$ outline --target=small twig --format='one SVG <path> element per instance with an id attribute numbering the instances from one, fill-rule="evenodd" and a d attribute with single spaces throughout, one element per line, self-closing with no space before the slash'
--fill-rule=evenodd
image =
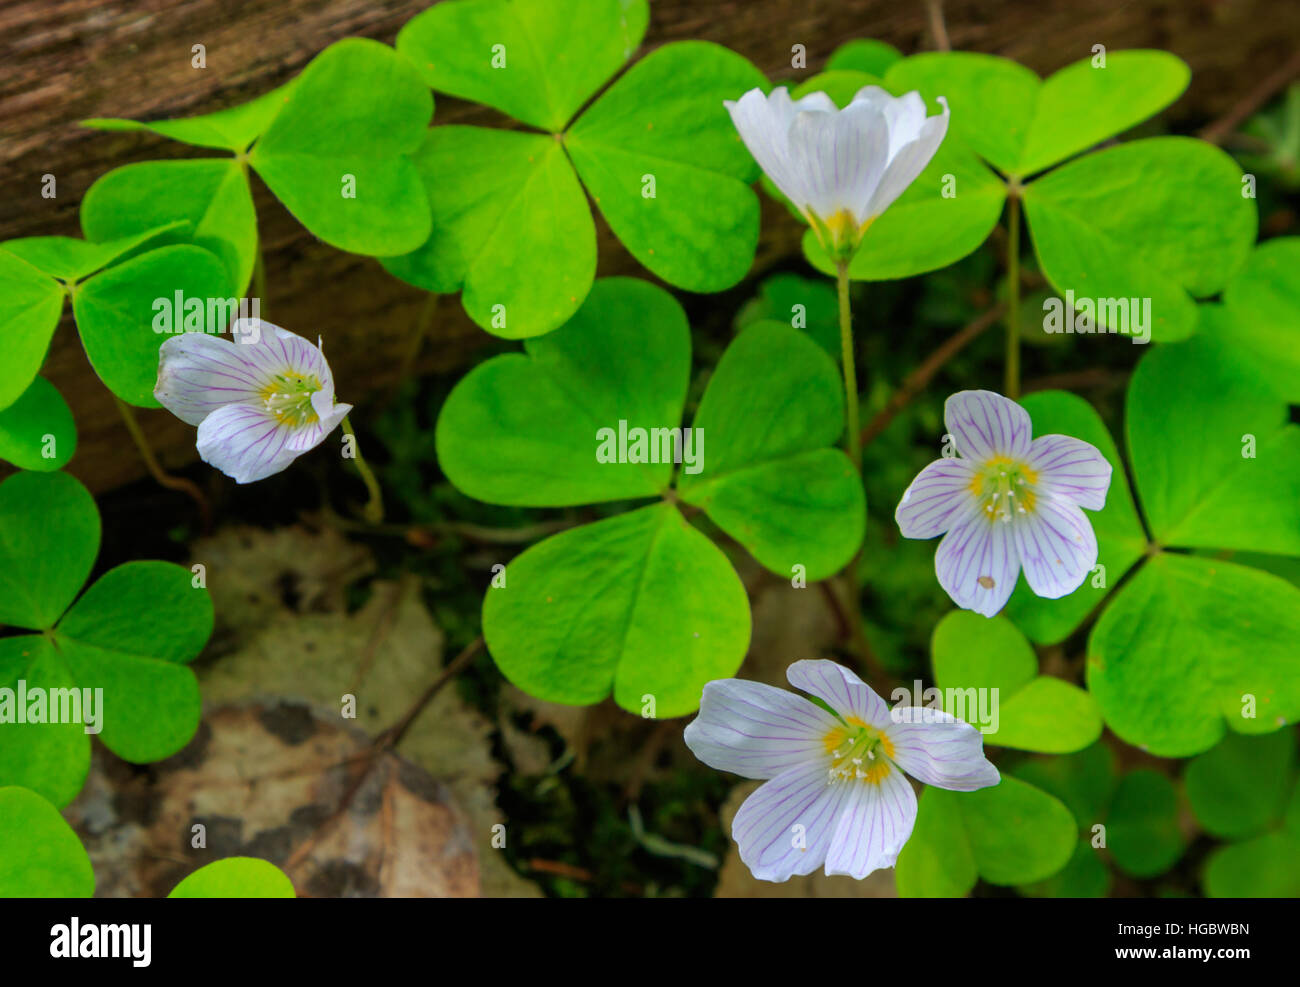
<path id="1" fill-rule="evenodd" d="M 396 748 L 414 721 L 428 704 L 446 684 L 468 666 L 484 646 L 484 638 L 480 635 L 460 652 L 444 669 L 442 673 L 425 691 L 395 725 L 382 733 L 376 742 L 387 748 Z"/>
<path id="2" fill-rule="evenodd" d="M 1046 375 L 1028 380 L 1023 388 L 1026 393 L 1037 391 L 1058 389 L 1065 390 L 1076 390 L 1088 388 L 1115 388 L 1123 385 L 1131 374 L 1127 371 L 1100 367 L 1087 369 L 1051 375 Z"/>
<path id="3" fill-rule="evenodd" d="M 1217 145 L 1234 132 L 1238 126 L 1259 109 L 1274 95 L 1285 87 L 1300 74 L 1300 49 L 1233 106 L 1231 110 L 1204 128 L 1199 134 L 1199 138 Z"/>
<path id="4" fill-rule="evenodd" d="M 869 678 L 883 691 L 887 691 L 894 682 L 893 676 L 885 669 L 866 638 L 861 617 L 856 581 L 846 578 L 851 596 L 848 606 L 854 608 L 856 612 L 848 610 L 836 590 L 834 581 L 827 580 L 820 583 L 824 596 L 841 630 L 841 641 L 847 641 L 850 650 L 862 664 Z M 856 557 L 851 566 L 856 567 L 857 561 Z"/>
<path id="5" fill-rule="evenodd" d="M 967 345 L 994 324 L 1006 312 L 1006 304 L 999 303 L 969 323 L 947 340 L 907 377 L 890 398 L 885 407 L 872 418 L 862 431 L 862 442 L 864 446 L 879 436 L 888 426 L 895 416 L 921 392 L 944 365 Z"/>
<path id="6" fill-rule="evenodd" d="M 166 473 L 159 464 L 130 406 L 114 394 L 114 400 L 121 416 L 150 474 L 163 487 L 182 492 L 191 498 L 199 509 L 202 529 L 205 534 L 211 530 L 212 520 L 211 508 L 199 487 L 190 480 Z"/>
<path id="7" fill-rule="evenodd" d="M 926 5 L 930 27 L 937 51 L 946 52 L 951 51 L 951 44 L 946 28 L 942 7 L 942 0 L 926 0 Z"/>
<path id="8" fill-rule="evenodd" d="M 394 726 L 380 733 L 370 745 L 355 758 L 366 763 L 345 791 L 336 809 L 318 825 L 309 837 L 295 849 L 286 862 L 283 869 L 290 872 L 305 859 L 320 839 L 347 811 L 381 755 L 394 749 L 419 714 L 440 689 L 466 666 L 483 646 L 485 640 L 480 636 L 453 659 L 439 676 Z"/>

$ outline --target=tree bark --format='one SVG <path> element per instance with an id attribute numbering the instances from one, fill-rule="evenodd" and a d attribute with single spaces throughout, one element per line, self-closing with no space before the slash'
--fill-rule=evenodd
<path id="1" fill-rule="evenodd" d="M 203 154 L 152 135 L 94 132 L 78 126 L 81 119 L 104 116 L 150 120 L 205 113 L 246 101 L 289 79 L 328 43 L 353 34 L 393 43 L 399 27 L 429 4 L 400 0 L 51 0 L 0 3 L 0 163 L 6 180 L 0 206 L 0 239 L 49 234 L 79 235 L 77 211 L 83 193 L 100 174 L 128 162 Z M 1001 3 L 960 0 L 945 5 L 947 33 L 954 48 L 1004 54 L 1045 74 L 1089 54 L 1094 43 L 1109 48 L 1160 47 L 1182 56 L 1193 68 L 1192 90 L 1170 111 L 1177 124 L 1191 127 L 1226 112 L 1300 45 L 1300 17 L 1272 0 L 1007 0 Z M 392 386 L 425 298 L 422 293 L 388 276 L 376 261 L 330 249 L 307 233 L 255 178 L 255 198 L 267 268 L 266 317 L 305 335 L 327 335 L 339 393 L 356 404 Z M 691 37 L 715 41 L 741 52 L 772 79 L 797 81 L 817 72 L 836 45 L 859 36 L 887 40 L 907 53 L 935 47 L 926 4 L 876 0 L 653 0 L 647 47 Z M 95 491 L 110 490 L 145 474 L 107 391 L 92 373 L 66 312 L 43 371 L 64 394 L 76 415 L 80 449 L 68 469 Z M 417 368 L 423 371 L 456 368 L 490 338 L 465 317 L 456 298 L 442 299 Z M 174 469 L 195 459 L 194 430 L 164 412 L 140 411 L 140 422 L 164 465 Z M 797 252 L 801 228 L 786 212 L 765 201 L 762 238 L 754 274 Z M 651 278 L 612 236 L 597 214 L 600 274 L 631 273 Z M 492 125 L 501 119 L 491 110 L 439 96 L 435 121 Z M 208 68 L 191 68 L 191 45 L 205 44 Z M 57 176 L 57 199 L 40 197 L 44 174 Z M 807 69 L 791 68 L 791 48 L 806 46 Z"/>

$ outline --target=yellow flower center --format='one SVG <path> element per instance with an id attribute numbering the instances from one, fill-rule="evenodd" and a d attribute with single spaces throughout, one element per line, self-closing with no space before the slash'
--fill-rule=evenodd
<path id="1" fill-rule="evenodd" d="M 290 370 L 275 376 L 273 382 L 263 389 L 261 395 L 266 406 L 280 424 L 292 427 L 300 427 L 316 423 L 318 416 L 311 402 L 311 396 L 322 388 L 321 381 L 313 374 L 300 374 Z"/>
<path id="2" fill-rule="evenodd" d="M 894 746 L 886 734 L 854 717 L 848 717 L 844 725 L 832 729 L 824 738 L 825 748 L 832 758 L 829 774 L 830 784 L 853 781 L 879 785 L 891 772 L 890 758 L 894 757 Z"/>
<path id="3" fill-rule="evenodd" d="M 1039 475 L 1024 463 L 1005 457 L 994 457 L 975 470 L 970 483 L 970 490 L 980 504 L 983 514 L 991 523 L 999 521 L 1009 523 L 1014 517 L 1032 514 L 1035 509 L 1036 500 L 1034 488 Z"/>
<path id="4" fill-rule="evenodd" d="M 873 220 L 868 220 L 860 226 L 856 221 L 852 211 L 847 208 L 843 208 L 824 219 L 809 209 L 806 214 L 823 247 L 832 258 L 848 259 L 855 253 Z"/>

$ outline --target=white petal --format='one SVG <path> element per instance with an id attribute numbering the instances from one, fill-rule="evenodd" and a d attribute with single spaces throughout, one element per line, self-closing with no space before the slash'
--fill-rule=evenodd
<path id="1" fill-rule="evenodd" d="M 340 424 L 353 407 L 349 404 L 339 404 L 329 407 L 324 398 L 324 391 L 312 395 L 312 405 L 318 416 L 318 421 L 295 428 L 288 447 L 300 454 L 316 447 Z"/>
<path id="2" fill-rule="evenodd" d="M 893 161 L 904 146 L 913 142 L 918 138 L 927 119 L 927 108 L 924 100 L 918 91 L 911 91 L 886 103 L 882 108 L 889 125 L 890 141 L 889 161 Z M 946 101 L 944 114 L 934 119 L 946 121 Z"/>
<path id="3" fill-rule="evenodd" d="M 1039 474 L 1036 487 L 1059 497 L 1064 497 L 1089 510 L 1100 510 L 1104 508 L 1112 474 L 1112 466 L 1094 446 L 1070 436 L 1052 434 L 1040 436 L 1033 440 L 1026 464 Z"/>
<path id="4" fill-rule="evenodd" d="M 844 786 L 850 790 L 850 795 L 843 808 L 827 854 L 825 869 L 826 875 L 843 874 L 859 880 L 878 869 L 894 866 L 898 855 L 912 833 L 917 814 L 917 800 L 913 789 L 903 772 L 892 766 L 890 771 L 879 784 L 851 783 Z"/>
<path id="5" fill-rule="evenodd" d="M 999 784 L 1000 776 L 996 768 L 983 754 L 983 735 L 972 725 L 957 719 L 947 712 L 926 707 L 895 708 L 890 714 L 896 722 L 885 731 L 893 747 L 892 760 L 906 772 L 925 784 L 957 791 L 970 791 Z"/>
<path id="6" fill-rule="evenodd" d="M 215 410 L 231 403 L 260 401 L 262 392 L 271 384 L 272 378 L 263 368 L 245 359 L 247 351 L 227 340 L 204 333 L 184 333 L 166 339 L 160 348 L 158 377 L 154 392 L 155 398 L 177 417 L 191 425 L 198 425 Z"/>
<path id="7" fill-rule="evenodd" d="M 907 128 L 915 121 L 917 125 L 917 131 L 899 146 L 895 144 L 896 131 L 891 127 L 891 158 L 868 207 L 865 219 L 876 218 L 895 202 L 928 166 L 946 135 L 949 116 L 945 100 L 943 114 L 925 118 L 922 103 L 920 120 L 907 119 L 899 124 Z"/>
<path id="8" fill-rule="evenodd" d="M 931 463 L 921 471 L 905 492 L 896 510 L 895 517 L 903 536 L 909 538 L 933 538 L 947 531 L 954 514 L 975 499 L 971 487 L 974 477 L 974 471 L 970 461 L 955 457 L 941 459 Z"/>
<path id="9" fill-rule="evenodd" d="M 1016 545 L 1029 587 L 1040 597 L 1055 599 L 1069 594 L 1079 587 L 1097 562 L 1098 548 L 1092 525 L 1079 507 L 1066 499 L 1040 493 L 1035 501 L 1033 510 L 1017 517 L 1011 526 L 1015 529 Z"/>
<path id="10" fill-rule="evenodd" d="M 787 668 L 787 678 L 794 686 L 823 700 L 842 717 L 854 716 L 869 725 L 882 727 L 889 723 L 889 712 L 886 702 L 852 671 L 830 660 L 798 660 Z"/>
<path id="11" fill-rule="evenodd" d="M 218 409 L 206 417 L 199 425 L 197 439 L 198 452 L 203 460 L 240 483 L 253 482 L 282 471 L 299 453 L 288 446 L 295 430 L 279 423 L 273 415 L 260 405 L 231 404 Z"/>
<path id="12" fill-rule="evenodd" d="M 948 432 L 955 438 L 958 452 L 979 464 L 997 456 L 1023 461 L 1031 448 L 1032 425 L 1028 414 L 1018 403 L 994 392 L 982 390 L 969 390 L 950 395 L 945 404 L 945 424 Z"/>
<path id="13" fill-rule="evenodd" d="M 805 207 L 808 197 L 806 177 L 793 167 L 790 156 L 789 132 L 798 104 L 810 110 L 820 105 L 818 101 L 810 102 L 808 97 L 793 104 L 785 87 L 777 87 L 768 98 L 757 88 L 747 92 L 737 101 L 724 101 L 725 105 L 743 142 L 761 168 L 787 198 L 799 208 Z"/>
<path id="14" fill-rule="evenodd" d="M 710 681 L 704 688 L 699 715 L 685 730 L 684 741 L 698 759 L 714 768 L 751 778 L 768 779 L 796 766 L 818 763 L 823 774 L 830 766 L 824 738 L 840 724 L 831 715 L 801 696 L 766 684 L 738 679 Z"/>
<path id="15" fill-rule="evenodd" d="M 807 204 L 822 220 L 828 220 L 843 209 L 848 209 L 859 223 L 888 161 L 888 126 L 879 108 L 868 102 L 853 104 L 839 112 L 799 111 L 791 125 L 789 142 L 792 166 L 802 175 L 807 189 Z"/>
<path id="16" fill-rule="evenodd" d="M 1002 609 L 1015 586 L 1020 564 L 1013 531 L 1015 524 L 988 518 L 972 500 L 970 505 L 953 518 L 952 526 L 941 542 L 936 553 L 935 564 L 938 581 L 958 606 L 991 617 Z"/>
<path id="17" fill-rule="evenodd" d="M 732 834 L 742 859 L 755 878 L 781 883 L 791 876 L 812 873 L 823 864 L 850 785 L 829 785 L 825 765 L 808 765 L 791 768 L 765 783 L 745 800 L 733 821 Z"/>

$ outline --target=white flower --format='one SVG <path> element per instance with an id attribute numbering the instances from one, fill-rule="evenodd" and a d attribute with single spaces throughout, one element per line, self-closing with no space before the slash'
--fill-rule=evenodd
<path id="1" fill-rule="evenodd" d="M 928 165 L 946 134 L 949 115 L 947 101 L 940 97 L 943 113 L 928 118 L 924 99 L 915 91 L 896 98 L 878 86 L 863 87 L 842 111 L 824 92 L 813 93 L 793 102 L 784 86 L 776 88 L 766 98 L 760 89 L 750 90 L 737 101 L 724 101 L 741 138 L 762 169 L 814 228 L 832 256 L 847 257 L 856 249 L 870 224 L 896 200 Z"/>
<path id="2" fill-rule="evenodd" d="M 947 398 L 944 422 L 960 457 L 939 459 L 926 467 L 906 490 L 895 513 L 901 533 L 907 538 L 931 538 L 944 534 L 935 557 L 937 579 L 957 605 L 991 617 L 1000 611 L 1011 594 L 1022 566 L 1029 586 L 1040 597 L 1059 598 L 1076 590 L 1097 562 L 1098 548 L 1091 524 L 1080 508 L 1103 509 L 1113 468 L 1093 445 L 1065 435 L 1045 435 L 1033 440 L 1030 416 L 1019 404 L 991 391 L 962 391 Z"/>
<path id="3" fill-rule="evenodd" d="M 285 469 L 294 458 L 318 445 L 342 420 L 353 406 L 335 403 L 333 376 L 320 348 L 291 332 L 258 319 L 238 319 L 230 331 L 239 342 L 228 341 L 203 333 L 186 333 L 169 338 L 161 345 L 155 398 L 178 418 L 198 427 L 197 446 L 200 458 L 242 484 L 259 480 Z"/>
<path id="4" fill-rule="evenodd" d="M 742 804 L 731 829 L 742 859 L 756 878 L 778 882 L 824 867 L 826 875 L 845 874 L 859 879 L 879 868 L 893 866 L 915 823 L 918 802 L 904 771 L 926 784 L 966 792 L 1000 783 L 998 771 L 984 756 L 980 731 L 938 709 L 897 707 L 891 711 L 885 701 L 848 669 L 826 659 L 793 662 L 786 673 L 791 684 L 819 698 L 834 710 L 833 714 L 801 696 L 765 684 L 736 679 L 716 680 L 705 685 L 699 716 L 685 729 L 685 741 L 695 755 L 713 768 L 767 781 Z"/>

